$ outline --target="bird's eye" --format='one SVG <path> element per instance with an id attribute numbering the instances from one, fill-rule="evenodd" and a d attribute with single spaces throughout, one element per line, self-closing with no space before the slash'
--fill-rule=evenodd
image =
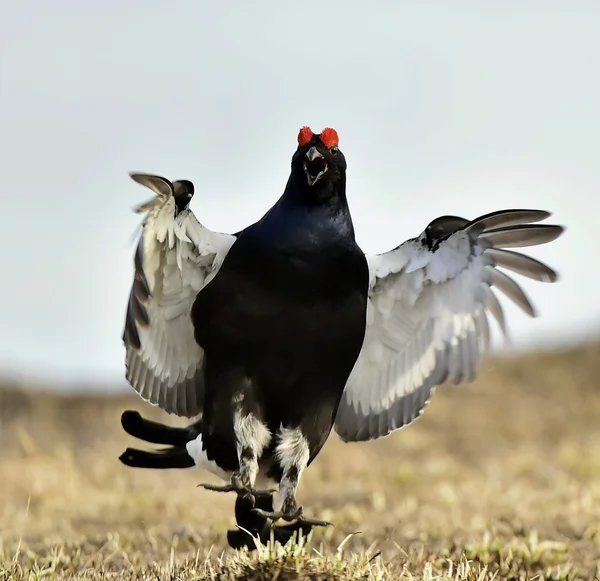
<path id="1" fill-rule="evenodd" d="M 338 147 L 337 145 L 333 145 L 330 149 L 331 153 L 335 154 L 336 153 L 338 152 Z"/>

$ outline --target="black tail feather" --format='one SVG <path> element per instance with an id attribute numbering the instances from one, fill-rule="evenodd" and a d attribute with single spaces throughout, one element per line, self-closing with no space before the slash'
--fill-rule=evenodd
<path id="1" fill-rule="evenodd" d="M 169 426 L 150 420 L 143 418 L 137 411 L 131 410 L 125 410 L 121 417 L 121 423 L 124 430 L 129 434 L 137 438 L 151 443 L 175 446 L 185 446 L 186 443 L 196 438 L 201 432 L 201 420 L 186 427 L 177 427 Z"/>
<path id="2" fill-rule="evenodd" d="M 128 434 L 150 443 L 167 445 L 172 447 L 157 450 L 145 451 L 129 447 L 119 458 L 122 463 L 130 467 L 156 469 L 187 468 L 193 467 L 195 463 L 187 451 L 186 444 L 196 438 L 201 432 L 202 425 L 200 420 L 186 427 L 173 427 L 143 418 L 137 411 L 127 410 L 122 413 L 121 420 L 122 427 Z"/>
<path id="3" fill-rule="evenodd" d="M 194 460 L 189 456 L 185 447 L 175 447 L 167 449 L 154 451 L 144 451 L 132 448 L 128 448 L 119 458 L 122 463 L 128 466 L 138 468 L 160 469 L 183 468 L 189 468 L 195 465 Z"/>

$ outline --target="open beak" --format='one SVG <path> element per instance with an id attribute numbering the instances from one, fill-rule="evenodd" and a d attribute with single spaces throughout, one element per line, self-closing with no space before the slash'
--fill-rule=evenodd
<path id="1" fill-rule="evenodd" d="M 322 154 L 313 145 L 305 155 L 305 158 L 303 163 L 304 171 L 306 175 L 309 186 L 313 186 L 328 170 L 328 165 Z"/>

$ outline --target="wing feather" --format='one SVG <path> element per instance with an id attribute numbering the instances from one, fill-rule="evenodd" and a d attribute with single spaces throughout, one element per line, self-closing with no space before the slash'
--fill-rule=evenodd
<path id="1" fill-rule="evenodd" d="M 188 207 L 179 211 L 176 196 L 189 194 L 188 201 L 193 193 L 186 190 L 181 184 L 192 182 L 171 182 L 165 178 L 148 174 L 131 174 L 132 179 L 156 192 L 156 197 L 138 206 L 137 211 L 147 212 L 134 257 L 134 279 L 130 293 L 123 336 L 126 353 L 126 377 L 132 388 L 144 399 L 170 413 L 188 417 L 196 416 L 202 412 L 203 392 L 203 352 L 196 342 L 190 314 L 193 303 L 198 293 L 216 273 L 235 238 L 229 235 L 212 232 L 199 223 Z"/>
<path id="2" fill-rule="evenodd" d="M 504 249 L 500 249 L 492 247 L 486 251 L 487 257 L 491 259 L 493 264 L 498 267 L 502 267 L 527 277 L 531 279 L 543 282 L 556 282 L 556 274 L 552 268 L 545 264 L 531 257 L 517 252 Z"/>
<path id="3" fill-rule="evenodd" d="M 540 245 L 556 239 L 563 231 L 562 226 L 531 224 L 551 216 L 548 212 L 536 210 L 505 210 L 482 216 L 470 222 L 454 215 L 435 219 L 418 238 L 409 240 L 388 253 L 367 257 L 370 270 L 370 290 L 367 311 L 367 326 L 363 347 L 346 385 L 335 420 L 335 430 L 345 441 L 359 441 L 382 437 L 410 423 L 421 414 L 437 386 L 445 382 L 458 384 L 475 379 L 483 355 L 489 346 L 488 313 L 495 318 L 505 336 L 507 331 L 503 308 L 491 287 L 497 288 L 528 315 L 535 316 L 534 307 L 522 288 L 498 267 L 544 282 L 556 282 L 557 273 L 548 266 L 528 256 L 503 248 Z"/>
<path id="4" fill-rule="evenodd" d="M 561 234 L 563 230 L 560 226 L 544 225 L 535 224 L 533 225 L 521 225 L 510 227 L 499 228 L 484 232 L 480 237 L 492 245 L 500 248 L 527 247 L 548 243 L 556 239 Z"/>
<path id="5" fill-rule="evenodd" d="M 518 283 L 501 271 L 494 268 L 489 265 L 485 267 L 490 277 L 491 284 L 498 289 L 516 305 L 522 309 L 527 314 L 531 317 L 535 317 L 536 313 L 530 300 Z"/>

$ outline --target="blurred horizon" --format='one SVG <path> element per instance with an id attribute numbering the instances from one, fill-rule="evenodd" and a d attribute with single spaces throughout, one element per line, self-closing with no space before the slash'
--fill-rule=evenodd
<path id="1" fill-rule="evenodd" d="M 139 400 L 139 396 L 125 380 L 124 367 L 122 375 L 117 373 L 99 378 L 79 376 L 66 379 L 59 374 L 49 375 L 42 370 L 38 373 L 25 373 L 13 372 L 9 369 L 0 369 L 0 399 L 8 393 L 22 390 L 26 392 L 53 394 L 57 396 L 84 396 L 130 397 L 135 400 Z M 517 348 L 495 348 L 483 359 L 482 368 L 489 367 L 493 369 L 498 365 L 501 369 L 504 362 L 516 364 L 522 361 L 526 361 L 527 357 L 543 357 L 547 355 L 566 356 L 573 354 L 578 357 L 583 353 L 597 351 L 600 346 L 600 338 L 593 336 L 558 345 L 546 344 L 535 346 L 521 346 Z M 140 399 L 141 405 L 156 408 L 152 404 Z M 482 382 L 478 374 L 475 382 Z M 471 384 L 463 383 L 463 387 Z"/>
<path id="2" fill-rule="evenodd" d="M 596 217 L 600 187 L 600 36 L 597 32 L 600 4 L 587 0 L 569 5 L 557 1 L 499 2 L 379 2 L 365 19 L 366 5 L 355 1 L 307 4 L 295 12 L 271 0 L 258 7 L 238 2 L 210 7 L 187 0 L 171 5 L 152 0 L 81 5 L 71 0 L 6 5 L 0 25 L 0 189 L 3 193 L 3 283 L 0 287 L 0 380 L 48 384 L 64 390 L 92 389 L 127 390 L 121 337 L 127 298 L 133 275 L 133 238 L 141 218 L 131 208 L 152 195 L 127 177 L 131 170 L 193 180 L 197 191 L 191 207 L 204 226 L 233 233 L 261 217 L 283 192 L 299 127 L 335 127 L 348 163 L 348 196 L 360 246 L 367 252 L 382 252 L 421 232 L 431 220 L 446 213 L 470 218 L 505 207 L 537 208 L 553 212 L 548 222 L 566 225 L 566 231 L 555 243 L 523 250 L 559 271 L 559 282 L 550 286 L 516 276 L 540 315 L 531 320 L 501 297 L 514 347 L 497 353 L 567 348 L 600 338 L 600 275 L 588 262 L 598 248 Z"/>

